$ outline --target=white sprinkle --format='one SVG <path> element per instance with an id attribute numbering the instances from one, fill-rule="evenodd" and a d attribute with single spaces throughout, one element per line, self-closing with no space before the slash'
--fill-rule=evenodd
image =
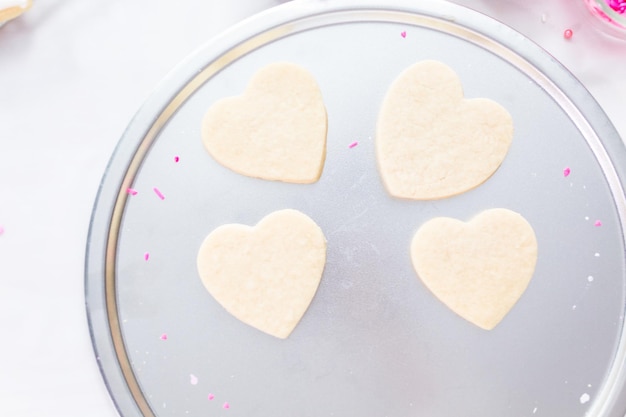
<path id="1" fill-rule="evenodd" d="M 546 13 L 542 13 L 541 18 L 541 22 L 544 23 L 546 22 L 548 17 Z"/>
<path id="2" fill-rule="evenodd" d="M 575 305 L 574 305 L 572 306 L 572 310 L 574 310 L 578 307 Z"/>
<path id="3" fill-rule="evenodd" d="M 536 414 L 537 410 L 537 408 L 536 406 L 533 410 L 533 414 Z"/>
<path id="4" fill-rule="evenodd" d="M 592 384 L 589 384 L 586 386 L 591 387 L 592 387 Z"/>
<path id="5" fill-rule="evenodd" d="M 581 395 L 580 399 L 580 403 L 583 404 L 587 403 L 590 399 L 590 398 L 589 394 L 585 393 Z"/>
<path id="6" fill-rule="evenodd" d="M 594 255 L 596 257 L 600 257 L 600 255 L 597 251 Z"/>
<path id="7" fill-rule="evenodd" d="M 591 275 L 590 274 L 587 278 L 588 282 L 592 282 L 594 279 L 595 278 Z"/>
<path id="8" fill-rule="evenodd" d="M 585 220 L 589 221 L 587 220 L 589 220 L 589 216 L 585 216 Z"/>
<path id="9" fill-rule="evenodd" d="M 190 383 L 193 385 L 197 385 L 198 383 L 198 379 L 195 375 L 191 374 L 190 375 Z"/>

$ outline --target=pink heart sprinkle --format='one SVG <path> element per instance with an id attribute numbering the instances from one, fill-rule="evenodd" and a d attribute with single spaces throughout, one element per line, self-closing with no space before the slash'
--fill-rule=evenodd
<path id="1" fill-rule="evenodd" d="M 406 38 L 406 31 L 402 31 L 401 34 L 402 37 L 405 38 Z"/>
<path id="2" fill-rule="evenodd" d="M 167 334 L 165 333 L 163 333 L 160 337 L 161 340 L 167 340 L 168 338 Z"/>
<path id="3" fill-rule="evenodd" d="M 572 170 L 568 167 L 564 169 L 563 173 L 564 177 L 568 177 L 570 175 L 571 171 Z"/>
<path id="4" fill-rule="evenodd" d="M 138 192 L 135 189 L 129 188 L 127 189 L 127 193 L 134 196 L 135 194 L 136 196 Z"/>
<path id="5" fill-rule="evenodd" d="M 602 226 L 602 222 L 600 220 L 596 220 L 594 224 L 597 228 L 598 227 Z"/>
<path id="6" fill-rule="evenodd" d="M 213 400 L 215 398 L 214 394 L 210 393 L 208 395 L 208 400 Z"/>
<path id="7" fill-rule="evenodd" d="M 175 156 L 174 159 L 175 162 L 178 163 L 180 159 L 179 156 Z"/>
<path id="8" fill-rule="evenodd" d="M 144 255 L 144 260 L 147 261 L 149 260 L 150 256 L 150 255 L 147 251 Z"/>
<path id="9" fill-rule="evenodd" d="M 229 403 L 227 402 L 226 401 L 223 405 L 224 410 L 225 409 L 229 409 L 230 407 Z"/>

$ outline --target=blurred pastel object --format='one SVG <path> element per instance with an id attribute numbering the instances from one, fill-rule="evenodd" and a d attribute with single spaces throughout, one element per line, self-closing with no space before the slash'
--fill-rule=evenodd
<path id="1" fill-rule="evenodd" d="M 0 0 L 0 24 L 7 21 L 11 20 L 19 16 L 27 10 L 32 6 L 32 0 Z"/>

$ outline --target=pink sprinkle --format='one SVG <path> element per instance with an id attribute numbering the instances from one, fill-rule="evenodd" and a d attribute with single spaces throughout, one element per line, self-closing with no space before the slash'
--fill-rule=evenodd
<path id="1" fill-rule="evenodd" d="M 564 169 L 563 173 L 564 177 L 568 177 L 570 175 L 571 171 L 572 170 L 568 167 Z"/>
<path id="2" fill-rule="evenodd" d="M 150 256 L 150 255 L 147 251 L 144 255 L 144 260 L 147 261 L 149 260 Z"/>
<path id="3" fill-rule="evenodd" d="M 214 394 L 210 393 L 208 395 L 208 400 L 213 400 L 215 398 Z"/>
<path id="4" fill-rule="evenodd" d="M 134 196 L 135 194 L 136 196 L 138 192 L 135 189 L 129 188 L 127 189 L 127 193 Z"/>
<path id="5" fill-rule="evenodd" d="M 5 230 L 3 226 L 0 226 L 0 236 L 4 234 Z"/>
<path id="6" fill-rule="evenodd" d="M 602 226 L 602 222 L 600 220 L 596 220 L 594 224 L 597 228 L 598 227 Z"/>
<path id="7" fill-rule="evenodd" d="M 608 0 L 609 6 L 614 10 L 623 15 L 626 11 L 626 0 Z"/>
<path id="8" fill-rule="evenodd" d="M 225 409 L 229 409 L 230 407 L 229 403 L 227 402 L 226 401 L 223 405 L 224 410 Z"/>
<path id="9" fill-rule="evenodd" d="M 358 141 L 355 141 L 349 145 L 349 147 L 350 149 L 356 147 L 358 145 Z"/>
<path id="10" fill-rule="evenodd" d="M 160 199 L 163 200 L 165 199 L 165 197 L 160 190 L 156 187 L 154 187 L 153 190 Z"/>
<path id="11" fill-rule="evenodd" d="M 197 385 L 198 383 L 198 379 L 195 375 L 191 374 L 190 375 L 190 381 L 191 385 Z"/>
<path id="12" fill-rule="evenodd" d="M 406 38 L 407 34 L 406 31 L 402 31 L 401 34 L 402 37 L 405 38 Z"/>
<path id="13" fill-rule="evenodd" d="M 175 156 L 174 158 L 174 162 L 178 163 L 180 159 L 179 156 Z"/>
<path id="14" fill-rule="evenodd" d="M 570 29 L 566 29 L 563 35 L 565 39 L 571 39 L 573 35 L 573 31 Z"/>
<path id="15" fill-rule="evenodd" d="M 161 340 L 167 340 L 168 338 L 167 334 L 165 333 L 163 333 L 160 337 Z"/>

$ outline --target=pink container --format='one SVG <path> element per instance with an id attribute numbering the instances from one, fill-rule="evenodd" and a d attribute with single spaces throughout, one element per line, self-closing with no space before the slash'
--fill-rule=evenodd
<path id="1" fill-rule="evenodd" d="M 585 3 L 590 12 L 601 22 L 602 28 L 606 30 L 609 33 L 618 37 L 626 39 L 626 0 L 584 0 Z"/>

